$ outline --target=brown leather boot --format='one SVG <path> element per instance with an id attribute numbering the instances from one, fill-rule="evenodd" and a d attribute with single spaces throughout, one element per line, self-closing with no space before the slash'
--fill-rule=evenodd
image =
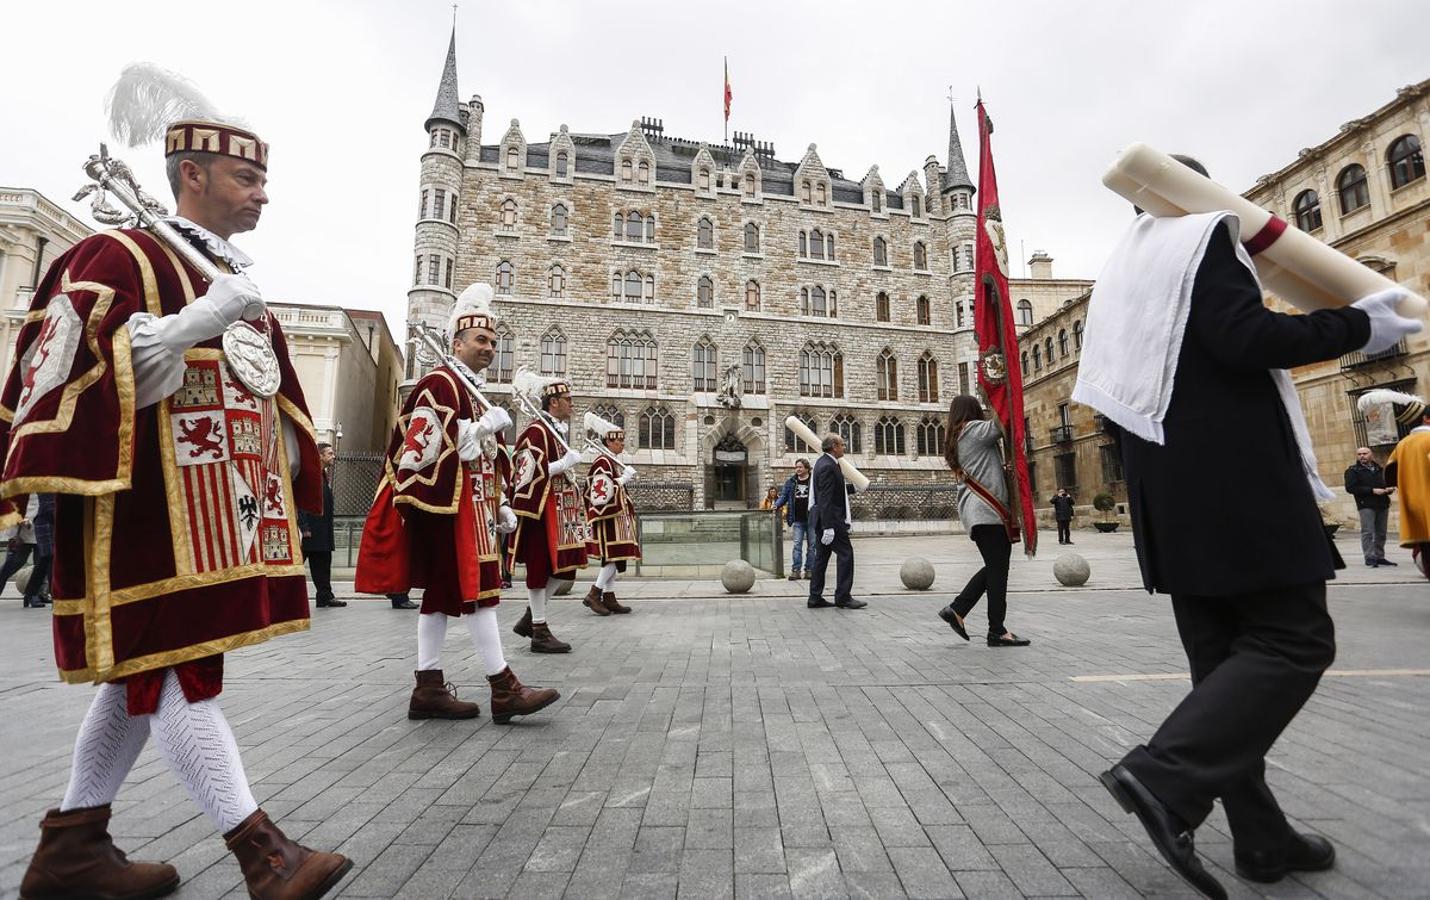
<path id="1" fill-rule="evenodd" d="M 565 653 L 570 651 L 571 645 L 554 637 L 546 623 L 532 623 L 530 651 L 537 653 Z"/>
<path id="2" fill-rule="evenodd" d="M 532 615 L 529 605 L 523 615 L 513 627 L 513 632 L 519 636 L 525 638 L 530 638 L 532 635 Z"/>
<path id="3" fill-rule="evenodd" d="M 55 900 L 81 897 L 99 900 L 145 900 L 164 896 L 174 891 L 181 881 L 177 869 L 165 863 L 129 862 L 124 853 L 115 846 L 107 830 L 112 807 L 107 805 L 63 811 L 50 809 L 40 824 L 41 839 L 20 885 L 20 897 L 26 900 Z"/>
<path id="4" fill-rule="evenodd" d="M 559 699 L 559 692 L 551 688 L 534 688 L 523 685 L 508 666 L 498 675 L 488 677 L 491 688 L 491 709 L 493 721 L 498 724 L 506 724 L 515 716 L 524 716 L 537 712 Z"/>
<path id="5" fill-rule="evenodd" d="M 414 672 L 416 683 L 410 699 L 408 714 L 408 719 L 469 719 L 480 715 L 479 704 L 457 700 L 453 685 L 444 682 L 443 670 L 419 670 Z"/>
<path id="6" fill-rule="evenodd" d="M 606 609 L 615 614 L 627 614 L 632 612 L 631 608 L 619 603 L 614 592 L 607 591 L 602 594 L 602 601 Z"/>
<path id="7" fill-rule="evenodd" d="M 593 585 L 589 590 L 586 596 L 583 600 L 583 604 L 591 610 L 595 614 L 602 617 L 610 615 L 612 611 L 606 608 L 603 602 L 603 595 L 601 589 Z"/>
<path id="8" fill-rule="evenodd" d="M 250 896 L 256 900 L 316 900 L 336 885 L 352 866 L 352 862 L 341 854 L 315 851 L 288 839 L 260 808 L 224 836 L 228 848 L 238 859 Z"/>

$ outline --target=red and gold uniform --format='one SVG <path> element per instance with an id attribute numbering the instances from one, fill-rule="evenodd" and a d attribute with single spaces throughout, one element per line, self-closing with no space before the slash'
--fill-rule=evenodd
<path id="1" fill-rule="evenodd" d="M 565 452 L 554 437 L 550 423 L 538 420 L 530 423 L 519 436 L 513 453 L 512 506 L 518 517 L 518 527 L 508 546 L 513 562 L 522 562 L 526 567 L 527 588 L 544 588 L 549 579 L 571 580 L 575 570 L 587 565 L 587 529 L 583 495 L 573 475 L 565 472 L 552 476 L 550 465 L 561 459 Z"/>
<path id="2" fill-rule="evenodd" d="M 590 556 L 599 558 L 603 565 L 641 559 L 634 507 L 615 463 L 606 455 L 599 453 L 588 470 L 586 496 L 586 515 L 591 528 L 593 538 L 589 551 Z"/>

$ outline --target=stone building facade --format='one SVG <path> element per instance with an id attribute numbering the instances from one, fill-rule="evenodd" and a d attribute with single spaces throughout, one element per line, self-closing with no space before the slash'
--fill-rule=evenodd
<path id="1" fill-rule="evenodd" d="M 8 374 L 16 340 L 36 287 L 51 263 L 76 243 L 93 233 L 93 229 L 34 189 L 0 187 L 0 372 Z"/>
<path id="2" fill-rule="evenodd" d="M 951 111 L 947 159 L 933 158 L 894 182 L 873 166 L 857 181 L 826 165 L 812 143 L 797 162 L 780 161 L 771 145 L 739 132 L 730 144 L 714 145 L 667 136 L 659 120 L 641 119 L 619 133 L 576 133 L 564 126 L 539 141 L 527 137 L 516 119 L 494 134 L 485 133 L 482 98 L 459 101 L 454 34 L 427 129 L 430 145 L 422 157 L 409 318 L 444 328 L 457 292 L 474 281 L 492 282 L 504 325 L 501 350 L 489 373 L 492 396 L 503 396 L 517 366 L 572 379 L 578 415 L 591 408 L 626 425 L 628 452 L 646 484 L 685 485 L 693 508 L 752 506 L 809 451 L 782 424 L 796 414 L 822 433 L 841 430 L 856 464 L 883 486 L 948 483 L 941 457 L 943 422 L 950 397 L 970 390 L 976 350 L 971 303 L 975 213 L 971 183 Z M 407 385 L 422 374 L 422 358 L 408 351 Z"/>

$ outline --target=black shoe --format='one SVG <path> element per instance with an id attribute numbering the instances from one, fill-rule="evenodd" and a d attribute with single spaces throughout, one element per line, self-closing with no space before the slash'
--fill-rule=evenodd
<path id="1" fill-rule="evenodd" d="M 787 580 L 792 581 L 796 581 L 800 580 L 800 574 L 798 570 L 793 570 L 789 575 Z"/>
<path id="2" fill-rule="evenodd" d="M 1335 859 L 1335 848 L 1327 839 L 1315 834 L 1293 834 L 1290 845 L 1281 852 L 1266 851 L 1243 853 L 1234 853 L 1236 873 L 1245 878 L 1264 883 L 1272 883 L 1280 880 L 1291 871 L 1322 871 L 1332 867 Z"/>
<path id="3" fill-rule="evenodd" d="M 820 598 L 818 599 L 812 599 L 807 601 L 807 607 L 812 609 L 815 608 L 825 608 L 835 606 L 826 600 Z"/>
<path id="4" fill-rule="evenodd" d="M 1377 560 L 1377 566 L 1390 566 L 1394 567 L 1399 565 L 1398 564 L 1387 559 L 1382 558 Z"/>
<path id="5" fill-rule="evenodd" d="M 951 627 L 960 637 L 966 641 L 971 640 L 965 627 L 960 623 L 951 605 L 939 610 L 938 616 L 951 626 Z"/>
<path id="6" fill-rule="evenodd" d="M 420 608 L 419 604 L 414 603 L 409 599 L 404 599 L 392 602 L 392 608 L 403 610 L 416 609 Z"/>
<path id="7" fill-rule="evenodd" d="M 1192 886 L 1214 900 L 1226 900 L 1226 891 L 1203 866 L 1196 853 L 1192 831 L 1178 816 L 1166 807 L 1122 764 L 1118 763 L 1100 776 L 1100 780 L 1125 811 L 1136 814 L 1154 844 L 1173 870 Z"/>
<path id="8" fill-rule="evenodd" d="M 861 609 L 867 606 L 867 602 L 851 598 L 850 600 L 842 602 L 836 602 L 834 605 L 839 608 L 846 609 Z"/>
<path id="9" fill-rule="evenodd" d="M 1380 564 L 1378 560 L 1367 560 L 1365 564 L 1368 567 L 1376 567 Z"/>
<path id="10" fill-rule="evenodd" d="M 1014 634 L 1011 638 L 1006 638 L 1000 635 L 989 635 L 987 638 L 987 645 L 991 647 L 1018 647 L 1030 645 L 1030 640 L 1026 639 L 1020 638 Z"/>
<path id="11" fill-rule="evenodd" d="M 317 607 L 327 607 L 334 608 L 347 607 L 347 602 L 335 599 L 327 599 L 325 600 L 319 600 L 315 603 Z"/>

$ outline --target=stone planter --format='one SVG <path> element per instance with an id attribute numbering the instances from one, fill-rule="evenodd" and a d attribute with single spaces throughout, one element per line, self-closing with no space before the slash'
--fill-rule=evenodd
<path id="1" fill-rule="evenodd" d="M 1104 533 L 1109 533 L 1116 532 L 1120 523 L 1113 521 L 1108 522 L 1094 522 L 1093 524 L 1097 531 Z"/>

